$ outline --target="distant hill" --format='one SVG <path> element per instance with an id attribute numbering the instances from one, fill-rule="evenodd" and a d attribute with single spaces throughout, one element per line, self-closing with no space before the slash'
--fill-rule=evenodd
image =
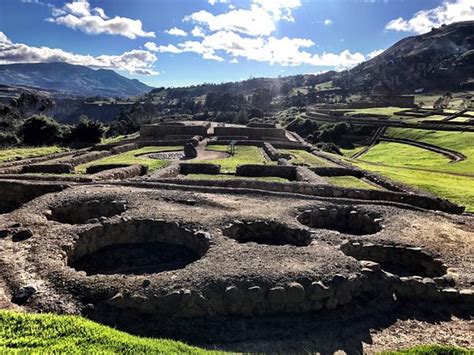
<path id="1" fill-rule="evenodd" d="M 111 70 L 106 70 L 102 69 L 96 70 L 83 66 L 73 65 L 66 63 L 34 63 L 32 64 L 16 64 L 0 65 L 0 84 L 8 85 L 38 87 L 46 90 L 55 91 L 72 94 L 79 96 L 98 96 L 113 97 L 117 96 L 122 97 L 139 95 L 151 91 L 151 87 L 135 79 L 129 79 L 122 76 Z"/>
<path id="2" fill-rule="evenodd" d="M 448 90 L 452 91 L 465 90 L 474 90 L 474 21 L 455 23 L 435 29 L 425 34 L 404 38 L 374 58 L 357 66 L 351 70 L 341 73 L 335 84 L 351 91 L 376 91 L 390 93 L 399 93 L 412 92 L 417 89 L 434 90 Z"/>

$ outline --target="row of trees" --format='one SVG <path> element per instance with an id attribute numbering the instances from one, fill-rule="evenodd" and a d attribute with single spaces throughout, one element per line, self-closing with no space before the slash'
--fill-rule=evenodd
<path id="1" fill-rule="evenodd" d="M 44 115 L 34 115 L 26 119 L 17 118 L 13 125 L 9 125 L 4 121 L 0 121 L 0 126 L 3 124 L 4 129 L 0 132 L 0 146 L 14 146 L 23 145 L 27 146 L 60 145 L 73 145 L 71 146 L 85 145 L 99 143 L 104 134 L 105 128 L 101 123 L 90 120 L 85 116 L 81 117 L 78 124 L 74 125 L 68 125 L 60 124 L 52 118 Z"/>

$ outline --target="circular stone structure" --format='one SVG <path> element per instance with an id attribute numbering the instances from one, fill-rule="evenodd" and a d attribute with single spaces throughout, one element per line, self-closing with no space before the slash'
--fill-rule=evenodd
<path id="1" fill-rule="evenodd" d="M 401 297 L 419 297 L 421 287 L 430 288 L 430 298 L 440 301 L 453 279 L 443 258 L 436 249 L 416 249 L 420 236 L 409 229 L 417 220 L 417 227 L 422 236 L 432 236 L 435 232 L 429 221 L 440 216 L 394 207 L 343 201 L 339 204 L 322 201 L 275 195 L 245 194 L 228 195 L 194 191 L 176 191 L 117 185 L 78 186 L 37 198 L 10 214 L 0 216 L 0 224 L 8 233 L 1 240 L 0 258 L 2 262 L 1 277 L 9 282 L 11 293 L 33 286 L 36 291 L 21 299 L 22 304 L 33 310 L 83 314 L 91 318 L 135 333 L 177 337 L 206 336 L 206 327 L 193 326 L 195 320 L 213 320 L 225 317 L 262 317 L 314 312 L 331 312 L 336 309 L 384 295 L 390 300 L 394 292 Z M 19 241 L 11 237 L 18 228 L 32 230 L 30 238 Z M 454 265 L 457 258 L 444 254 Z M 399 256 L 404 262 L 396 262 Z"/>

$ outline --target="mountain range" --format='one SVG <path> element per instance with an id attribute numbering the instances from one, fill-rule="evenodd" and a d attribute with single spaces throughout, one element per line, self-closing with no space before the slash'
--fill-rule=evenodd
<path id="1" fill-rule="evenodd" d="M 100 69 L 96 70 L 83 66 L 70 64 L 61 62 L 54 62 L 52 63 L 42 63 L 14 64 L 0 65 L 0 84 L 15 86 L 22 86 L 35 87 L 43 89 L 81 96 L 128 97 L 143 94 L 154 89 L 136 79 L 129 79 L 111 70 Z"/>

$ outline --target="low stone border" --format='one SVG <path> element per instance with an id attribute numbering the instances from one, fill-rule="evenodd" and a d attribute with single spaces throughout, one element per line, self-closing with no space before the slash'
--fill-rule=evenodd
<path id="1" fill-rule="evenodd" d="M 113 154 L 117 154 L 126 152 L 137 149 L 138 147 L 139 146 L 135 143 L 128 143 L 130 144 L 119 145 L 121 146 L 116 146 L 111 148 L 110 151 Z"/>
<path id="2" fill-rule="evenodd" d="M 179 164 L 180 168 L 180 174 L 186 175 L 189 174 L 210 174 L 215 175 L 220 173 L 221 167 L 221 166 L 216 164 L 196 163 L 181 163 Z"/>
<path id="3" fill-rule="evenodd" d="M 236 173 L 237 176 L 256 177 L 279 177 L 284 178 L 290 180 L 296 180 L 297 177 L 296 168 L 295 166 L 269 165 L 248 164 L 237 166 Z"/>
<path id="4" fill-rule="evenodd" d="M 113 169 L 107 170 L 91 175 L 92 178 L 98 180 L 110 180 L 125 179 L 148 174 L 148 166 L 144 165 L 130 165 L 132 166 L 121 167 Z"/>
<path id="5" fill-rule="evenodd" d="M 38 164 L 26 165 L 21 168 L 21 173 L 41 173 L 62 174 L 71 174 L 74 170 L 74 166 L 69 163 L 54 163 L 48 164 Z"/>
<path id="6" fill-rule="evenodd" d="M 275 148 L 274 149 L 273 145 L 267 142 L 264 142 L 263 148 L 265 152 L 270 158 L 273 161 L 278 161 L 282 156 L 280 152 Z"/>

